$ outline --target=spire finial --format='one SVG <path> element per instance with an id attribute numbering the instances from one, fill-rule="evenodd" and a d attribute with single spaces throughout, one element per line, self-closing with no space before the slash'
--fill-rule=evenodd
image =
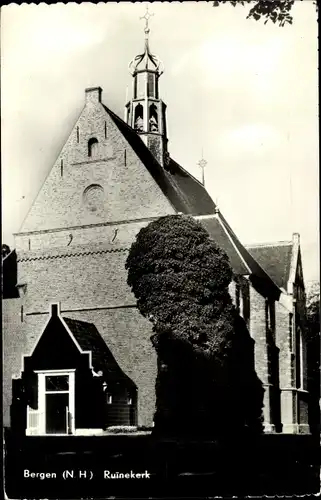
<path id="1" fill-rule="evenodd" d="M 145 26 L 144 31 L 147 39 L 150 31 L 149 26 L 149 20 L 154 14 L 155 13 L 150 13 L 148 9 L 148 5 L 146 5 L 146 10 L 145 15 L 140 17 L 140 19 L 145 19 Z"/>
<path id="2" fill-rule="evenodd" d="M 203 148 L 202 150 L 202 157 L 198 164 L 202 170 L 202 183 L 204 187 L 205 185 L 205 168 L 208 162 L 204 159 L 203 154 Z"/>

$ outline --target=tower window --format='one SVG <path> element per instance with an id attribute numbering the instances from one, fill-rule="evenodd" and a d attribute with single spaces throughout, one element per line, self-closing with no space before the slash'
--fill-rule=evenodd
<path id="1" fill-rule="evenodd" d="M 143 106 L 140 104 L 138 104 L 135 109 L 135 119 L 134 123 L 135 129 L 137 132 L 142 132 L 144 128 L 143 119 Z"/>
<path id="2" fill-rule="evenodd" d="M 77 125 L 76 131 L 77 143 L 79 143 L 79 128 Z"/>
<path id="3" fill-rule="evenodd" d="M 89 157 L 93 157 L 97 156 L 98 148 L 98 140 L 95 138 L 91 138 L 88 142 L 88 155 Z"/>
<path id="4" fill-rule="evenodd" d="M 152 132 L 157 132 L 159 131 L 158 124 L 158 116 L 157 109 L 155 104 L 152 104 L 150 107 L 149 129 Z"/>
<path id="5" fill-rule="evenodd" d="M 147 92 L 149 97 L 155 97 L 155 74 L 151 73 L 148 73 L 147 88 Z"/>

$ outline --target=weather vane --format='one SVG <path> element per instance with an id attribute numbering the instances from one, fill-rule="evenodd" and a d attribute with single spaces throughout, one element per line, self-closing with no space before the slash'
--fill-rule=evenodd
<path id="1" fill-rule="evenodd" d="M 140 19 L 145 19 L 145 26 L 144 31 L 146 35 L 148 35 L 150 31 L 149 26 L 149 20 L 154 14 L 155 13 L 150 13 L 148 9 L 148 5 L 146 5 L 146 10 L 145 15 L 140 17 Z"/>
<path id="2" fill-rule="evenodd" d="M 202 183 L 204 187 L 205 185 L 205 168 L 208 162 L 203 158 L 203 149 L 202 151 L 202 158 L 198 163 L 198 164 L 202 170 Z"/>

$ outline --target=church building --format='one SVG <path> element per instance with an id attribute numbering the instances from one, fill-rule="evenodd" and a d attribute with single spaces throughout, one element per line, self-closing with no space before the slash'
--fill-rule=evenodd
<path id="1" fill-rule="evenodd" d="M 299 235 L 294 233 L 292 241 L 253 246 L 242 244 L 202 184 L 172 158 L 168 149 L 166 106 L 161 97 L 160 80 L 163 70 L 162 62 L 150 51 L 148 21 L 146 21 L 144 51 L 130 63 L 133 86 L 132 98 L 125 104 L 124 121 L 103 103 L 101 87 L 86 88 L 83 109 L 15 238 L 15 248 L 11 250 L 7 247 L 2 257 L 3 279 L 4 416 L 4 424 L 28 435 L 100 433 L 112 426 L 152 427 L 155 407 L 156 354 L 151 344 L 152 326 L 138 311 L 134 297 L 127 283 L 126 258 L 131 245 L 140 229 L 161 216 L 179 214 L 193 216 L 203 225 L 213 239 L 228 255 L 234 275 L 230 290 L 234 303 L 245 321 L 255 344 L 255 369 L 264 387 L 264 432 L 309 433 L 306 349 L 305 298 Z"/>

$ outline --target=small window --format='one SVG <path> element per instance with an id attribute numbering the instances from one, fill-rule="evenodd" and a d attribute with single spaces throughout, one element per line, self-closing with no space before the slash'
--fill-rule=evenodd
<path id="1" fill-rule="evenodd" d="M 111 394 L 107 394 L 107 404 L 112 404 L 112 395 Z"/>
<path id="2" fill-rule="evenodd" d="M 76 131 L 77 143 L 79 143 L 79 128 L 77 125 Z"/>
<path id="3" fill-rule="evenodd" d="M 105 120 L 104 127 L 104 133 L 106 139 L 107 137 L 107 124 Z"/>
<path id="4" fill-rule="evenodd" d="M 59 375 L 55 376 L 54 375 L 50 376 L 46 376 L 46 391 L 54 392 L 67 391 L 69 390 L 69 376 L 67 375 Z"/>
<path id="5" fill-rule="evenodd" d="M 155 94 L 155 79 L 156 75 L 152 73 L 148 73 L 148 79 L 147 83 L 148 89 L 148 96 L 151 97 L 156 97 Z"/>
<path id="6" fill-rule="evenodd" d="M 132 405 L 133 402 L 131 397 L 128 397 L 127 399 L 127 403 L 128 405 Z"/>
<path id="7" fill-rule="evenodd" d="M 144 120 L 143 106 L 140 104 L 138 104 L 135 109 L 135 120 L 134 127 L 137 132 L 143 132 L 144 128 L 144 123 L 143 118 Z"/>
<path id="8" fill-rule="evenodd" d="M 88 142 L 88 155 L 89 157 L 93 157 L 97 156 L 98 148 L 98 140 L 95 138 L 91 138 Z"/>
<path id="9" fill-rule="evenodd" d="M 61 177 L 63 177 L 63 167 L 64 167 L 63 163 L 63 159 L 61 159 L 61 166 L 60 164 L 61 170 Z"/>

